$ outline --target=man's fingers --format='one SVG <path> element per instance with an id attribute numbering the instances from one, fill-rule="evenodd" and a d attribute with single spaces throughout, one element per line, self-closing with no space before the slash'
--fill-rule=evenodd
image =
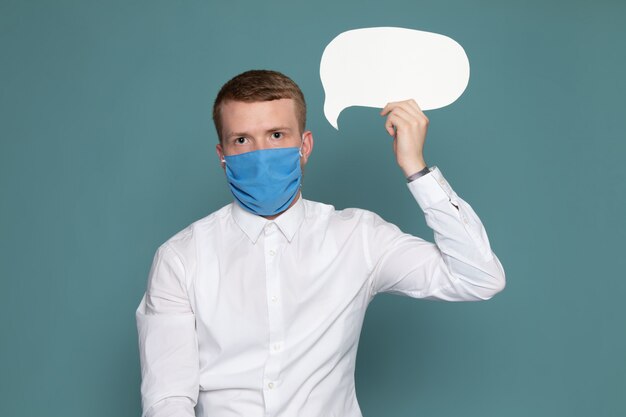
<path id="1" fill-rule="evenodd" d="M 403 129 L 408 127 L 414 119 L 406 110 L 400 107 L 397 107 L 391 112 L 387 118 L 385 125 L 386 129 L 391 136 L 395 136 L 395 131 L 399 128 Z"/>
<path id="2" fill-rule="evenodd" d="M 401 108 L 416 117 L 418 117 L 422 114 L 421 110 L 415 101 L 416 100 L 410 99 L 412 100 L 408 100 L 397 102 L 389 102 L 382 110 L 380 114 L 383 116 L 388 113 L 396 109 Z"/>
<path id="3" fill-rule="evenodd" d="M 410 112 L 409 110 L 404 107 L 400 106 L 399 106 L 395 108 L 394 108 L 391 114 L 396 116 L 399 124 L 401 125 L 405 125 L 410 124 L 414 117 Z M 396 127 L 398 126 L 396 123 Z"/>
<path id="4" fill-rule="evenodd" d="M 420 113 L 422 112 L 422 111 L 418 104 L 414 99 L 409 99 L 411 100 L 407 100 L 407 102 L 411 107 L 415 109 Z"/>
<path id="5" fill-rule="evenodd" d="M 386 124 L 387 125 L 391 122 L 396 128 L 407 129 L 412 126 L 419 124 L 419 116 L 413 115 L 414 109 L 406 109 L 408 108 L 398 106 L 392 110 L 388 117 Z"/>
<path id="6" fill-rule="evenodd" d="M 392 110 L 396 102 L 391 102 L 387 103 L 383 109 L 382 109 L 380 114 L 383 116 Z"/>
<path id="7" fill-rule="evenodd" d="M 393 112 L 388 115 L 388 116 L 385 123 L 385 127 L 390 136 L 394 137 L 395 139 L 395 132 L 399 124 L 403 123 L 402 119 L 394 112 Z"/>
<path id="8" fill-rule="evenodd" d="M 384 115 L 392 111 L 403 103 L 404 102 L 390 102 L 386 104 L 386 106 L 382 109 L 381 114 L 382 115 Z"/>
<path id="9" fill-rule="evenodd" d="M 394 125 L 395 127 L 394 121 L 392 117 L 394 115 L 389 115 L 386 120 L 385 124 L 385 128 L 390 136 L 394 137 L 395 136 L 395 132 Z"/>
<path id="10" fill-rule="evenodd" d="M 385 127 L 389 135 L 395 139 L 398 130 L 407 132 L 413 129 L 422 129 L 429 124 L 429 120 L 421 110 L 415 100 L 411 99 L 402 101 L 389 103 L 381 110 L 381 115 L 387 115 L 387 119 L 385 123 Z"/>

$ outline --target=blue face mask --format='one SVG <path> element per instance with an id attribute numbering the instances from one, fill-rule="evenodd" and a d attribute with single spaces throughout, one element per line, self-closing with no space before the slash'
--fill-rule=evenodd
<path id="1" fill-rule="evenodd" d="M 226 175 L 231 191 L 241 207 L 255 214 L 263 216 L 271 216 L 286 210 L 295 198 L 301 185 L 302 172 L 300 165 L 301 150 L 297 147 L 289 147 L 287 148 L 274 148 L 258 150 L 224 157 Z"/>

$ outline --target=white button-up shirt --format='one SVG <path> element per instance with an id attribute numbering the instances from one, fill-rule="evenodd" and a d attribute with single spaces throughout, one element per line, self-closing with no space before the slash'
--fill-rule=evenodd
<path id="1" fill-rule="evenodd" d="M 374 213 L 360 209 L 335 210 L 333 206 L 302 199 L 273 221 L 249 213 L 234 202 L 186 227 L 158 248 L 151 268 L 146 291 L 136 312 L 142 378 L 141 389 L 143 417 L 267 417 L 362 417 L 355 393 L 354 375 L 358 341 L 367 306 L 377 293 L 386 292 L 419 298 L 455 301 L 488 299 L 505 287 L 505 272 L 490 246 L 484 227 L 472 208 L 454 192 L 436 166 L 429 173 L 407 184 L 425 216 L 427 225 L 434 231 L 435 244 L 405 233 Z"/>

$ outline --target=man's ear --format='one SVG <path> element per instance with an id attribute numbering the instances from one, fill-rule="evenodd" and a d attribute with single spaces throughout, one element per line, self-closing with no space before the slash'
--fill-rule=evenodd
<path id="1" fill-rule="evenodd" d="M 314 142 L 313 136 L 311 131 L 305 131 L 303 134 L 301 163 L 304 165 L 307 163 L 309 157 L 313 150 Z"/>
<path id="2" fill-rule="evenodd" d="M 223 151 L 221 143 L 217 143 L 215 149 L 216 149 L 216 153 L 220 161 L 221 168 L 225 170 L 225 166 L 224 157 Z"/>

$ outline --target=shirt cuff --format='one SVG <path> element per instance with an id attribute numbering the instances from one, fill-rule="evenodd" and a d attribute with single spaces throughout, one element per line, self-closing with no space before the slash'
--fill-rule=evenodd
<path id="1" fill-rule="evenodd" d="M 189 397 L 169 397 L 160 401 L 144 413 L 143 417 L 195 417 L 194 402 Z"/>
<path id="2" fill-rule="evenodd" d="M 446 200 L 450 201 L 454 203 L 457 195 L 448 183 L 437 166 L 432 166 L 429 173 L 406 184 L 423 211 L 441 201 Z"/>

